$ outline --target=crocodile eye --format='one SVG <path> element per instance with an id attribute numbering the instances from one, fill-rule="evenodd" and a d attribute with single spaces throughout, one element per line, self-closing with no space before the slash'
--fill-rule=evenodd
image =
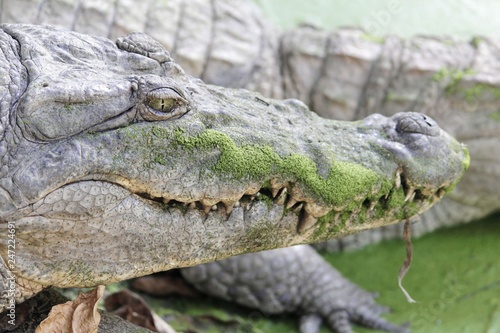
<path id="1" fill-rule="evenodd" d="M 172 112 L 175 108 L 177 106 L 179 106 L 179 102 L 175 99 L 171 98 L 151 98 L 147 103 L 148 106 L 156 110 L 164 113 L 168 113 Z"/>
<path id="2" fill-rule="evenodd" d="M 188 102 L 180 93 L 173 89 L 169 88 L 162 88 L 151 91 L 146 97 L 145 102 L 146 107 L 141 110 L 141 114 L 144 119 L 150 121 L 166 120 L 167 119 L 178 118 L 188 111 Z"/>

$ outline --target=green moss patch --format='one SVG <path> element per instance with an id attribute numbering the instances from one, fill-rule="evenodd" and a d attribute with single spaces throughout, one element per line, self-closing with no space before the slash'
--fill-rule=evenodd
<path id="1" fill-rule="evenodd" d="M 315 162 L 308 157 L 294 153 L 284 157 L 279 156 L 270 146 L 264 146 L 245 144 L 239 146 L 226 134 L 212 130 L 207 130 L 196 136 L 187 136 L 182 129 L 176 129 L 172 135 L 158 130 L 152 132 L 157 136 L 174 135 L 174 145 L 190 152 L 205 150 L 216 149 L 220 151 L 220 156 L 216 164 L 212 167 L 214 171 L 222 174 L 226 177 L 230 176 L 237 180 L 246 179 L 263 182 L 267 182 L 271 176 L 280 177 L 293 182 L 298 182 L 300 187 L 308 193 L 316 196 L 328 204 L 339 206 L 359 202 L 360 198 L 364 198 L 374 187 L 381 188 L 381 193 L 388 193 L 391 187 L 391 182 L 383 178 L 373 171 L 357 164 L 337 161 L 332 161 L 328 178 L 320 177 Z"/>

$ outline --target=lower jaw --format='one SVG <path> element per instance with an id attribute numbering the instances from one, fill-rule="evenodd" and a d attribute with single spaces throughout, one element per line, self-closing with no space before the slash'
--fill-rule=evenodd
<path id="1" fill-rule="evenodd" d="M 114 282 L 173 268 L 190 266 L 248 252 L 252 252 L 333 238 L 357 231 L 388 223 L 387 219 L 372 219 L 363 224 L 354 221 L 355 211 L 334 213 L 319 219 L 320 223 L 312 224 L 306 232 L 298 233 L 297 229 L 305 215 L 303 205 L 297 203 L 287 208 L 285 203 L 276 203 L 256 196 L 243 201 L 228 214 L 225 208 L 219 205 L 207 211 L 176 202 L 161 203 L 133 194 L 119 185 L 105 182 L 87 181 L 68 185 L 50 194 L 40 202 L 33 205 L 34 211 L 29 215 L 16 220 L 17 266 L 20 276 L 43 285 L 54 285 L 58 287 L 87 287 Z"/>

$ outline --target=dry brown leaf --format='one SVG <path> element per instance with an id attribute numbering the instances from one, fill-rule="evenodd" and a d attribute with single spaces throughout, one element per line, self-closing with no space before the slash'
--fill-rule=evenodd
<path id="1" fill-rule="evenodd" d="M 104 292 L 105 286 L 98 286 L 97 288 L 87 293 L 80 294 L 74 301 L 70 301 L 53 307 L 45 320 L 40 323 L 35 332 L 36 333 L 50 333 L 54 332 L 67 333 L 97 333 L 98 326 L 101 318 L 97 310 L 97 305 Z"/>
<path id="2" fill-rule="evenodd" d="M 175 333 L 175 331 L 159 316 L 151 309 L 143 298 L 138 295 L 127 290 L 122 290 L 106 297 L 104 304 L 105 310 L 119 316 L 122 318 L 139 326 L 144 327 L 154 332 L 165 333 Z"/>

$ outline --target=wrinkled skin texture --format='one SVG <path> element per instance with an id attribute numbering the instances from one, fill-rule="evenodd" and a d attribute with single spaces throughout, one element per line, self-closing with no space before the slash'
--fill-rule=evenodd
<path id="1" fill-rule="evenodd" d="M 171 50 L 176 58 L 188 72 L 201 76 L 207 81 L 225 85 L 242 86 L 261 91 L 270 96 L 285 96 L 298 97 L 310 101 L 313 94 L 315 102 L 308 102 L 327 116 L 329 111 L 341 113 L 333 116 L 343 118 L 345 114 L 349 116 L 355 109 L 360 86 L 336 82 L 340 78 L 328 76 L 315 83 L 318 68 L 323 58 L 325 66 L 335 65 L 347 53 L 347 68 L 360 68 L 356 73 L 363 77 L 369 66 L 360 62 L 367 54 L 370 62 L 375 58 L 369 53 L 378 50 L 378 46 L 365 40 L 359 43 L 359 32 L 354 32 L 354 38 L 340 38 L 331 42 L 329 52 L 324 42 L 328 33 L 305 28 L 285 35 L 281 42 L 284 46 L 282 54 L 277 53 L 278 34 L 262 19 L 262 15 L 252 6 L 232 6 L 230 2 L 220 1 L 212 2 L 217 5 L 211 8 L 208 1 L 191 2 L 182 5 L 174 1 L 167 2 L 168 9 L 160 10 L 162 4 L 152 0 L 148 9 L 145 3 L 130 9 L 125 2 L 117 1 L 115 6 L 103 2 L 97 7 L 90 3 L 80 4 L 78 10 L 68 2 L 54 6 L 50 0 L 39 6 L 36 1 L 24 1 L 31 5 L 24 9 L 17 0 L 11 10 L 17 10 L 23 15 L 9 15 L 9 0 L 4 0 L 2 4 L 4 9 L 1 21 L 23 21 L 62 25 L 94 34 L 117 36 L 129 31 L 146 29 Z M 417 234 L 446 223 L 450 224 L 470 219 L 470 215 L 464 214 L 457 208 L 454 200 L 445 199 L 447 210 L 436 209 L 438 215 L 424 215 L 423 222 L 414 226 Z M 400 235 L 399 229 L 392 227 L 382 231 L 352 235 L 330 244 L 329 248 L 358 246 L 367 242 Z M 279 69 L 279 63 L 286 64 L 284 77 L 288 84 L 277 84 L 272 82 L 283 82 Z M 155 20 L 156 15 L 161 16 L 167 10 L 172 20 Z M 483 112 L 476 121 L 486 123 L 490 120 Z M 433 116 L 442 119 L 441 124 L 447 125 L 448 117 L 441 117 L 444 113 Z M 196 30 L 214 34 L 211 38 L 199 33 L 191 33 Z M 484 214 L 488 204 L 473 211 Z M 333 86 L 340 97 L 331 95 Z M 431 60 L 439 59 L 441 52 L 433 56 Z M 346 96 L 353 99 L 344 106 Z M 408 90 L 415 89 L 410 79 Z M 489 195 L 482 188 L 478 187 L 482 194 Z M 205 26 L 215 25 L 214 31 Z M 56 8 L 58 13 L 51 12 L 51 8 Z M 356 42 L 353 48 L 349 46 L 352 41 Z M 94 15 L 105 18 L 96 20 Z M 147 20 L 149 24 L 143 24 L 141 20 Z M 228 32 L 246 31 L 240 34 Z M 499 201 L 492 199 L 493 206 Z M 386 112 L 383 107 L 377 112 Z"/>
<path id="2" fill-rule="evenodd" d="M 126 2 L 118 1 L 114 4 L 103 2 L 96 6 L 90 2 L 81 4 L 59 3 L 49 0 L 39 4 L 35 1 L 26 1 L 29 6 L 24 8 L 18 1 L 11 8 L 6 0 L 1 2 L 3 12 L 0 21 L 16 22 L 20 21 L 55 24 L 94 34 L 117 36 L 144 29 L 161 41 L 188 72 L 202 77 L 205 81 L 257 90 L 269 96 L 282 96 L 299 97 L 309 103 L 324 116 L 350 119 L 356 112 L 363 85 L 355 83 L 365 81 L 371 63 L 375 62 L 381 46 L 361 38 L 363 33 L 347 31 L 328 36 L 326 32 L 304 28 L 283 35 L 281 42 L 283 46 L 278 53 L 278 32 L 270 26 L 255 7 L 247 3 L 219 1 L 200 1 L 183 3 L 174 1 L 162 3 L 155 1 L 135 5 L 132 10 Z M 418 234 L 441 225 L 466 221 L 492 210 L 499 201 L 495 199 L 496 187 L 489 176 L 486 184 L 480 185 L 470 176 L 472 188 L 478 188 L 472 195 L 484 195 L 484 200 L 472 200 L 462 192 L 454 191 L 459 195 L 445 198 L 442 204 L 424 216 L 422 222 L 414 226 L 414 233 Z M 401 235 L 397 226 L 374 232 L 355 234 L 329 243 L 328 249 L 349 248 L 370 242 Z M 477 129 L 476 125 L 489 124 L 488 111 L 474 115 L 476 122 L 467 122 L 468 128 L 463 126 L 449 127 L 449 112 L 446 107 L 441 109 L 437 107 L 424 109 L 461 139 L 461 132 L 467 130 L 477 133 L 499 133 L 494 130 L 485 132 Z M 430 52 L 427 59 L 423 50 L 424 58 L 414 57 L 418 60 L 410 66 L 418 67 L 424 61 L 438 64 L 430 66 L 430 72 L 422 72 L 424 80 L 441 69 L 442 52 Z M 401 61 L 391 60 L 395 71 L 402 67 L 409 68 L 402 77 L 405 84 L 398 83 L 399 88 L 407 85 L 408 92 L 420 90 L 413 78 L 405 82 L 404 78 L 419 72 L 412 71 L 403 56 Z M 342 75 L 329 76 L 328 67 L 335 73 L 341 73 L 335 66 L 348 67 L 350 84 L 342 79 Z M 465 46 L 465 52 L 456 52 L 456 59 L 446 59 L 446 66 L 453 67 L 455 62 L 468 54 Z M 433 49 L 440 42 L 433 39 L 421 39 L 424 43 L 420 47 Z M 480 110 L 484 99 L 479 98 L 469 105 L 468 111 Z M 479 165 L 473 163 L 471 172 L 483 177 L 485 168 L 494 173 L 494 168 L 480 166 L 481 172 L 475 172 Z M 479 142 L 485 138 L 479 138 L 478 143 L 472 146 L 472 155 L 484 144 Z M 400 110 L 398 106 L 391 108 L 379 107 L 378 112 Z M 450 80 L 446 76 L 437 89 L 445 88 Z M 472 209 L 463 210 L 465 197 L 470 202 Z M 165 12 L 169 13 L 170 20 L 158 20 Z M 491 156 L 477 162 L 483 165 L 491 161 Z M 489 47 L 493 41 L 481 41 L 482 47 Z M 324 78 L 317 77 L 325 65 Z M 386 55 L 391 55 L 390 49 L 384 46 Z M 280 71 L 280 62 L 284 66 L 283 77 Z M 426 95 L 417 95 L 418 99 L 423 100 Z M 491 149 L 496 146 L 492 137 Z M 394 54 L 405 54 L 394 49 Z M 451 44 L 445 41 L 446 48 Z"/>
<path id="3" fill-rule="evenodd" d="M 44 27 L 24 25 L 3 25 L 2 35 L 4 59 L 0 63 L 13 79 L 5 85 L 10 107 L 1 110 L 12 121 L 2 130 L 3 144 L 10 158 L 3 165 L 0 217 L 3 234 L 0 249 L 3 259 L 3 280 L 8 279 L 8 230 L 15 224 L 16 245 L 15 274 L 18 285 L 16 300 L 21 301 L 48 286 L 83 287 L 109 283 L 176 267 L 188 266 L 245 252 L 262 250 L 346 235 L 353 232 L 388 224 L 420 213 L 428 208 L 456 184 L 469 164 L 466 149 L 438 127 L 432 119 L 417 113 L 398 114 L 391 118 L 375 115 L 354 123 L 322 120 L 297 101 L 273 101 L 247 91 L 228 90 L 208 85 L 183 73 L 159 43 L 140 33 L 117 40 L 116 45 L 108 40 Z"/>
<path id="4" fill-rule="evenodd" d="M 295 312 L 302 315 L 300 328 L 303 333 L 317 332 L 323 319 L 336 332 L 347 333 L 352 332 L 351 322 L 371 328 L 392 332 L 409 332 L 406 328 L 394 325 L 379 317 L 381 313 L 388 312 L 386 308 L 375 303 L 373 295 L 361 289 L 347 280 L 321 257 L 311 246 L 299 245 L 293 247 L 248 254 L 180 270 L 186 280 L 202 291 L 215 296 L 250 307 L 269 314 L 277 314 L 285 312 Z"/>
<path id="5" fill-rule="evenodd" d="M 390 115 L 402 111 L 423 112 L 435 119 L 443 128 L 469 147 L 473 162 L 461 185 L 449 196 L 422 216 L 421 222 L 413 226 L 413 235 L 420 235 L 444 226 L 467 222 L 483 217 L 500 208 L 500 177 L 499 172 L 500 123 L 495 101 L 500 91 L 498 70 L 500 41 L 494 38 L 479 38 L 469 41 L 432 37 L 417 37 L 405 40 L 392 36 L 380 41 L 372 41 L 359 30 L 347 29 L 331 32 L 305 26 L 283 33 L 270 24 L 258 7 L 252 1 L 208 0 L 186 1 L 179 0 L 169 1 L 156 0 L 137 4 L 126 1 L 114 1 L 86 2 L 50 0 L 26 0 L 22 1 L 0 0 L 2 11 L 0 22 L 49 24 L 62 26 L 76 31 L 115 38 L 134 31 L 144 31 L 160 41 L 187 72 L 209 83 L 258 91 L 267 97 L 300 99 L 323 117 L 350 120 L 359 119 L 375 112 Z M 364 233 L 360 233 L 330 242 L 329 249 L 352 248 L 386 239 L 400 237 L 401 229 L 398 224 Z M 170 17 L 164 21 L 165 12 Z"/>
<path id="6" fill-rule="evenodd" d="M 11 120 L 3 129 L 2 142 L 10 158 L 4 162 L 0 211 L 3 233 L 2 295 L 6 295 L 9 278 L 15 275 L 17 288 L 10 298 L 20 302 L 49 286 L 80 287 L 109 283 L 166 269 L 191 265 L 244 252 L 283 246 L 344 235 L 355 231 L 390 223 L 426 210 L 458 181 L 469 163 L 466 149 L 440 129 L 430 118 L 418 113 L 399 114 L 390 119 L 376 114 L 359 123 L 323 122 L 298 101 L 277 102 L 245 91 L 232 91 L 208 86 L 184 74 L 159 44 L 145 35 L 135 34 L 118 40 L 116 46 L 107 40 L 35 26 L 5 25 L 2 32 L 3 69 L 13 78 L 4 85 L 5 103 L 2 114 Z M 15 225 L 16 254 L 15 261 L 9 257 L 7 235 Z M 349 328 L 347 315 L 341 315 L 336 325 Z M 251 126 L 257 113 L 262 121 L 258 128 Z M 210 236 L 208 227 L 212 225 L 216 233 Z M 446 164 L 446 169 L 436 163 L 438 159 Z M 6 307 L 9 297 L 4 297 L 2 306 Z"/>

